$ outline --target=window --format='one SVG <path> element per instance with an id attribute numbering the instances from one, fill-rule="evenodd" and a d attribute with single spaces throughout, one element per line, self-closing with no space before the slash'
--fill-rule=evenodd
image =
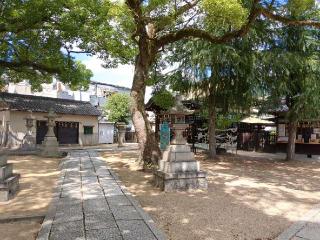
<path id="1" fill-rule="evenodd" d="M 85 135 L 89 135 L 93 134 L 93 126 L 84 126 L 84 133 Z"/>

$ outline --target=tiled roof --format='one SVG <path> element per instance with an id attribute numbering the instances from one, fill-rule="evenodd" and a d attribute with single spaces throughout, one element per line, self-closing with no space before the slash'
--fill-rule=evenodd
<path id="1" fill-rule="evenodd" d="M 0 105 L 2 109 L 7 108 L 14 111 L 23 111 L 44 112 L 48 112 L 52 108 L 54 112 L 61 114 L 82 115 L 86 115 L 97 116 L 101 115 L 100 111 L 93 106 L 88 102 L 79 101 L 63 99 L 38 96 L 17 94 L 2 92 L 0 92 Z"/>

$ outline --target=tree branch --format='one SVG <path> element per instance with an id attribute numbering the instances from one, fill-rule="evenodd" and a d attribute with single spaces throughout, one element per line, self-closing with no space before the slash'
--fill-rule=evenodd
<path id="1" fill-rule="evenodd" d="M 250 13 L 248 17 L 247 23 L 238 30 L 229 32 L 221 36 L 215 36 L 211 35 L 208 31 L 203 30 L 194 28 L 189 28 L 181 29 L 175 32 L 169 33 L 163 36 L 156 40 L 156 44 L 157 48 L 160 48 L 171 43 L 178 41 L 182 39 L 190 37 L 195 38 L 199 38 L 214 43 L 219 44 L 228 42 L 235 38 L 243 36 L 249 31 L 251 26 L 255 21 L 257 17 L 261 14 L 260 9 L 256 6 L 260 0 L 254 0 Z"/>
<path id="2" fill-rule="evenodd" d="M 193 0 L 192 2 L 188 2 L 179 8 L 174 12 L 173 13 L 168 15 L 155 18 L 150 18 L 149 17 L 148 22 L 154 22 L 152 23 L 161 22 L 167 22 L 167 20 L 169 20 L 173 18 L 178 18 L 176 17 L 180 16 L 197 5 L 200 1 L 201 0 Z M 156 32 L 158 32 L 164 29 L 164 26 L 156 25 Z"/>
<path id="3" fill-rule="evenodd" d="M 46 72 L 52 74 L 61 74 L 62 72 L 61 68 L 53 67 L 49 67 L 45 65 L 28 61 L 14 62 L 10 62 L 2 60 L 0 60 L 0 67 L 2 67 L 14 70 L 17 69 L 24 67 L 31 68 L 34 70 L 38 70 L 42 72 Z"/>
<path id="4" fill-rule="evenodd" d="M 156 40 L 156 45 L 158 49 L 167 45 L 185 38 L 197 38 L 209 41 L 217 44 L 226 43 L 237 37 L 241 37 L 248 33 L 251 27 L 256 20 L 259 15 L 262 15 L 269 19 L 281 22 L 287 25 L 300 26 L 308 26 L 313 27 L 320 28 L 320 22 L 315 21 L 311 20 L 296 20 L 281 16 L 273 13 L 268 9 L 264 8 L 259 5 L 260 0 L 254 0 L 248 19 L 246 24 L 242 26 L 240 30 L 234 31 L 229 32 L 221 36 L 215 36 L 211 35 L 208 31 L 203 30 L 194 28 L 189 28 L 181 29 L 171 33 L 169 33 L 161 37 Z"/>
<path id="5" fill-rule="evenodd" d="M 320 28 L 320 22 L 311 20 L 295 20 L 272 13 L 270 10 L 263 8 L 261 8 L 261 14 L 267 18 L 271 19 L 275 21 L 281 22 L 287 25 L 300 26 L 308 26 L 313 27 Z"/>

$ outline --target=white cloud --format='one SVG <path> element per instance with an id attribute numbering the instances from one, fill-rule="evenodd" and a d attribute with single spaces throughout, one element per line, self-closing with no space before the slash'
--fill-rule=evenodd
<path id="1" fill-rule="evenodd" d="M 134 66 L 130 65 L 120 65 L 116 68 L 106 68 L 102 67 L 103 61 L 94 56 L 88 58 L 84 60 L 82 60 L 82 63 L 86 65 L 86 67 L 92 71 L 94 76 L 93 76 L 92 80 L 106 83 L 118 85 L 127 87 L 131 88 L 132 84 L 134 70 Z"/>

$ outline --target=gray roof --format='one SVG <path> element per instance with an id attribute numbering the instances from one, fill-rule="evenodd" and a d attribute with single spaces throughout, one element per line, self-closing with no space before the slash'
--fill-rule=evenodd
<path id="1" fill-rule="evenodd" d="M 107 86 L 117 88 L 118 90 L 127 91 L 131 91 L 131 89 L 127 87 L 116 85 L 105 83 L 101 82 L 91 81 L 90 84 L 95 85 Z"/>
<path id="2" fill-rule="evenodd" d="M 98 116 L 101 115 L 100 111 L 93 106 L 88 102 L 79 101 L 63 99 L 38 96 L 17 94 L 2 92 L 0 92 L 0 109 L 9 109 L 15 111 L 21 111 L 44 112 L 48 112 L 52 108 L 54 112 L 61 114 L 82 115 Z"/>

